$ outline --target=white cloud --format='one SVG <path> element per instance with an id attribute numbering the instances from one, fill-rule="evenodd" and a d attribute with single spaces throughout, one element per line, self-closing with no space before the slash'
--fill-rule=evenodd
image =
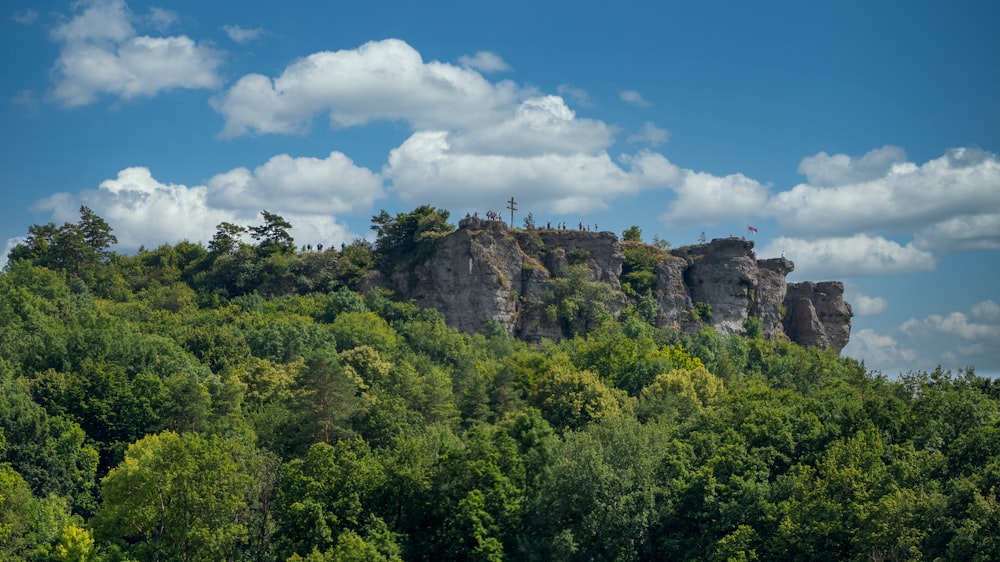
<path id="1" fill-rule="evenodd" d="M 2 254 L 0 254 L 0 270 L 6 267 L 9 253 L 13 250 L 16 245 L 26 242 L 26 237 L 13 237 L 6 240 L 3 245 Z"/>
<path id="2" fill-rule="evenodd" d="M 811 240 L 785 237 L 779 237 L 770 241 L 758 253 L 763 256 L 777 256 L 783 251 L 795 264 L 795 271 L 792 275 L 799 279 L 811 279 L 828 278 L 839 279 L 873 275 L 897 274 L 933 270 L 937 262 L 931 253 L 917 248 L 910 244 L 902 245 L 885 237 L 856 234 L 851 236 L 824 238 Z"/>
<path id="3" fill-rule="evenodd" d="M 30 25 L 36 21 L 39 13 L 31 9 L 26 9 L 22 11 L 16 12 L 9 16 L 9 19 L 21 25 Z"/>
<path id="4" fill-rule="evenodd" d="M 654 123 L 647 121 L 639 132 L 631 135 L 626 140 L 631 143 L 642 142 L 647 143 L 653 146 L 657 146 L 667 141 L 669 137 L 669 131 L 656 127 Z"/>
<path id="5" fill-rule="evenodd" d="M 579 119 L 565 104 L 563 99 L 557 96 L 543 96 L 527 99 L 521 103 L 511 117 L 503 121 L 453 133 L 449 139 L 450 148 L 453 152 L 504 155 L 538 155 L 550 153 L 565 154 L 587 153 L 592 154 L 602 151 L 613 142 L 614 131 L 603 122 L 589 119 Z"/>
<path id="6" fill-rule="evenodd" d="M 632 90 L 628 90 L 620 92 L 620 99 L 628 103 L 639 106 L 647 106 L 651 105 L 639 92 Z"/>
<path id="7" fill-rule="evenodd" d="M 659 218 L 668 226 L 712 225 L 727 220 L 739 220 L 760 213 L 767 201 L 767 187 L 752 179 L 740 174 L 733 174 L 721 177 L 702 172 L 684 170 L 671 185 L 678 197 Z"/>
<path id="8" fill-rule="evenodd" d="M 844 154 L 836 154 L 832 156 L 822 151 L 815 156 L 803 158 L 797 171 L 806 176 L 811 185 L 819 187 L 843 185 L 875 180 L 883 177 L 891 170 L 893 165 L 906 162 L 905 152 L 901 148 L 889 145 L 869 152 L 860 158 L 853 158 Z"/>
<path id="9" fill-rule="evenodd" d="M 51 211 L 55 223 L 74 222 L 78 219 L 78 208 L 86 204 L 111 225 L 121 247 L 135 249 L 142 245 L 157 246 L 165 242 L 177 242 L 182 240 L 203 241 L 210 239 L 216 225 L 222 221 L 239 222 L 239 214 L 232 211 L 211 208 L 206 204 L 207 188 L 162 183 L 153 178 L 149 170 L 143 167 L 121 169 L 116 178 L 103 181 L 97 190 L 88 190 L 75 195 L 64 193 L 54 195 L 36 204 L 35 209 Z"/>
<path id="10" fill-rule="evenodd" d="M 984 318 L 983 311 L 992 312 L 997 305 L 994 301 L 984 301 L 974 306 L 973 311 L 983 320 L 978 322 L 962 312 L 952 312 L 946 315 L 933 314 L 921 319 L 911 319 L 903 323 L 900 328 L 904 332 L 911 335 L 939 335 L 943 334 L 957 336 L 967 341 L 989 343 L 995 344 L 1000 343 L 1000 319 L 995 316 Z"/>
<path id="11" fill-rule="evenodd" d="M 865 360 L 866 368 L 879 370 L 888 375 L 894 375 L 914 369 L 920 355 L 913 349 L 901 344 L 892 336 L 878 333 L 870 329 L 863 329 L 853 332 L 849 342 L 842 351 L 843 355 Z"/>
<path id="12" fill-rule="evenodd" d="M 972 217 L 1000 207 L 1000 162 L 995 155 L 977 149 L 965 148 L 950 150 L 944 156 L 921 165 L 900 161 L 903 152 L 894 147 L 886 147 L 871 152 L 858 160 L 841 155 L 829 156 L 824 153 L 804 160 L 800 170 L 826 185 L 802 184 L 775 196 L 770 202 L 769 213 L 788 234 L 806 236 L 837 235 L 859 232 L 896 232 L 909 233 L 941 223 L 940 230 L 957 234 L 958 227 L 947 222 L 958 217 Z M 995 247 L 996 235 L 991 242 L 963 239 L 953 241 L 956 245 L 967 247 Z M 923 248 L 934 244 L 929 235 L 920 241 Z M 994 219 L 988 214 L 982 225 L 988 229 Z"/>
<path id="13" fill-rule="evenodd" d="M 65 107 L 74 107 L 94 102 L 100 94 L 109 94 L 128 99 L 138 96 L 153 96 L 161 91 L 176 88 L 215 88 L 221 83 L 216 71 L 221 61 L 220 55 L 207 46 L 197 44 L 186 36 L 157 37 L 139 36 L 131 23 L 134 19 L 123 0 L 92 0 L 74 4 L 75 16 L 52 30 L 51 37 L 61 44 L 61 53 L 52 70 L 53 86 L 49 97 Z M 171 21 L 172 13 L 160 9 L 149 16 L 154 23 L 165 24 Z"/>
<path id="14" fill-rule="evenodd" d="M 292 158 L 285 155 L 275 157 L 252 172 L 242 167 L 213 177 L 207 185 L 189 186 L 160 182 L 145 166 L 122 169 L 115 178 L 103 181 L 97 190 L 86 190 L 77 194 L 59 193 L 37 202 L 35 210 L 50 211 L 53 223 L 76 222 L 81 204 L 90 207 L 110 224 L 119 240 L 119 248 L 127 251 L 185 240 L 208 243 L 220 222 L 248 225 L 261 224 L 261 208 L 279 214 L 293 225 L 292 235 L 298 242 L 331 245 L 351 241 L 357 237 L 331 213 L 367 211 L 373 196 L 363 190 L 371 186 L 373 174 L 352 164 L 341 154 L 333 153 L 326 159 Z M 377 184 L 371 189 L 380 194 Z"/>
<path id="15" fill-rule="evenodd" d="M 508 71 L 512 70 L 509 64 L 504 61 L 500 56 L 492 52 L 485 51 L 481 51 L 472 56 L 465 55 L 459 58 L 459 62 L 464 66 L 470 68 L 483 72 L 491 72 Z"/>
<path id="16" fill-rule="evenodd" d="M 984 214 L 968 214 L 954 217 L 931 225 L 918 231 L 914 241 L 915 245 L 921 248 L 947 252 L 954 252 L 970 250 L 991 250 L 1000 249 L 1000 212 Z"/>
<path id="17" fill-rule="evenodd" d="M 256 210 L 278 205 L 287 212 L 302 213 L 326 213 L 333 214 L 367 212 L 383 194 L 381 177 L 365 168 L 356 166 L 348 157 L 339 152 L 331 152 L 327 158 L 292 157 L 284 154 L 273 157 L 252 172 L 245 168 L 237 168 L 213 177 L 208 181 L 209 193 L 207 201 L 215 207 Z"/>
<path id="18" fill-rule="evenodd" d="M 307 130 L 314 115 L 329 112 L 331 125 L 337 127 L 355 126 L 377 119 L 402 120 L 419 129 L 448 129 L 499 121 L 521 94 L 510 82 L 490 83 L 474 70 L 436 61 L 424 62 L 418 52 L 401 40 L 389 39 L 365 44 L 357 49 L 315 53 L 288 66 L 279 77 L 272 79 L 255 73 L 241 78 L 228 90 L 213 100 L 213 105 L 226 119 L 223 136 L 233 136 L 249 133 L 300 133 Z"/>
<path id="19" fill-rule="evenodd" d="M 991 300 L 987 300 L 978 303 L 971 308 L 971 315 L 973 319 L 984 322 L 991 322 L 996 324 L 1000 324 L 1000 304 Z"/>
<path id="20" fill-rule="evenodd" d="M 449 133 L 441 131 L 422 131 L 414 134 L 398 148 L 392 150 L 382 174 L 391 180 L 395 191 L 404 202 L 424 202 L 448 208 L 467 210 L 486 210 L 514 194 L 526 206 L 557 213 L 585 212 L 606 208 L 612 199 L 624 195 L 664 186 L 678 174 L 678 170 L 661 155 L 647 152 L 624 158 L 621 166 L 615 163 L 606 152 L 561 154 L 549 153 L 521 156 L 460 152 L 453 150 Z"/>
<path id="21" fill-rule="evenodd" d="M 263 27 L 252 28 L 248 28 L 237 25 L 226 25 L 222 28 L 229 38 L 235 42 L 240 44 L 244 44 L 259 38 L 264 32 Z"/>
<path id="22" fill-rule="evenodd" d="M 66 44 L 89 43 L 121 43 L 135 35 L 135 30 L 130 22 L 132 16 L 123 0 L 88 0 L 72 4 L 72 8 L 77 12 L 72 18 L 53 29 L 50 34 L 53 39 Z"/>
<path id="23" fill-rule="evenodd" d="M 846 288 L 844 297 L 846 301 L 850 303 L 855 316 L 859 317 L 870 316 L 875 316 L 883 314 L 888 309 L 888 302 L 885 298 L 879 297 L 873 297 L 863 294 L 854 286 L 849 284 Z"/>
<path id="24" fill-rule="evenodd" d="M 886 333 L 879 333 L 870 329 L 855 330 L 850 342 L 842 352 L 846 355 L 865 359 L 867 367 L 879 369 L 885 374 L 893 375 L 914 370 L 928 370 L 939 364 L 946 369 L 955 370 L 973 366 L 980 373 L 1000 374 L 1000 306 L 995 301 L 987 300 L 973 305 L 968 313 L 958 311 L 942 314 L 930 314 L 923 318 L 912 318 Z"/>

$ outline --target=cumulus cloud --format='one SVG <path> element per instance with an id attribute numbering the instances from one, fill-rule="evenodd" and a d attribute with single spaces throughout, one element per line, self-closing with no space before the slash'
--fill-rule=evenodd
<path id="1" fill-rule="evenodd" d="M 399 147 L 392 150 L 382 174 L 390 180 L 395 191 L 404 202 L 425 202 L 446 207 L 468 210 L 478 209 L 483 201 L 502 200 L 514 193 L 526 206 L 558 213 L 587 212 L 607 208 L 610 201 L 616 197 L 663 186 L 678 174 L 678 169 L 661 155 L 645 152 L 624 159 L 619 166 L 604 150 L 594 154 L 553 152 L 519 156 L 502 154 L 461 152 L 453 149 L 449 133 L 442 131 L 422 131 L 414 134 Z"/>
<path id="2" fill-rule="evenodd" d="M 604 122 L 578 118 L 559 96 L 539 96 L 523 100 L 509 117 L 496 123 L 459 130 L 418 131 L 391 152 L 382 173 L 390 181 L 396 194 L 407 203 L 425 202 L 463 210 L 474 210 L 485 201 L 498 201 L 515 194 L 524 204 L 540 211 L 559 213 L 584 213 L 608 208 L 612 200 L 652 189 L 662 189 L 677 181 L 685 173 L 661 155 L 646 151 L 613 159 L 606 150 L 613 143 L 614 131 Z"/>
<path id="3" fill-rule="evenodd" d="M 527 99 L 520 104 L 509 118 L 499 122 L 456 132 L 450 136 L 449 145 L 455 152 L 503 155 L 536 155 L 549 153 L 566 154 L 584 153 L 591 154 L 600 152 L 612 143 L 614 132 L 607 124 L 596 120 L 577 118 L 574 112 L 567 107 L 563 99 L 557 96 L 543 96 Z"/>
<path id="4" fill-rule="evenodd" d="M 122 169 L 115 178 L 103 181 L 96 190 L 85 190 L 77 194 L 59 193 L 42 200 L 33 207 L 37 210 L 50 212 L 53 223 L 76 222 L 81 204 L 90 207 L 110 224 L 119 240 L 119 248 L 128 251 L 144 245 L 150 247 L 184 240 L 208 243 L 220 222 L 248 225 L 261 224 L 259 213 L 263 209 L 280 214 L 293 225 L 292 235 L 300 242 L 332 244 L 351 241 L 358 236 L 332 214 L 368 211 L 374 193 L 381 193 L 376 175 L 357 167 L 341 154 L 332 152 L 327 159 L 294 158 L 284 155 L 275 157 L 253 171 L 241 167 L 215 176 L 206 185 L 192 186 L 161 182 L 145 166 Z"/>
<path id="5" fill-rule="evenodd" d="M 794 277 L 800 279 L 834 278 L 839 279 L 863 276 L 907 273 L 933 270 L 936 265 L 936 259 L 931 253 L 917 248 L 912 244 L 903 245 L 883 237 L 863 234 L 856 234 L 851 236 L 810 239 L 779 237 L 768 242 L 758 253 L 763 256 L 775 256 L 783 252 L 795 263 Z"/>
<path id="6" fill-rule="evenodd" d="M 949 335 L 956 336 L 968 342 L 994 345 L 1000 342 L 1000 306 L 995 301 L 987 300 L 973 306 L 970 314 L 956 311 L 945 315 L 933 314 L 921 319 L 911 319 L 902 324 L 900 329 L 910 335 L 921 335 L 931 337 L 938 335 Z"/>
<path id="7" fill-rule="evenodd" d="M 855 298 L 849 299 L 856 316 L 871 316 L 883 314 L 888 306 L 886 299 L 879 297 L 871 297 L 864 295 L 857 295 Z"/>
<path id="8" fill-rule="evenodd" d="M 402 120 L 419 129 L 449 129 L 484 122 L 495 122 L 520 95 L 512 82 L 491 83 L 473 69 L 435 61 L 425 62 L 417 51 L 399 39 L 368 42 L 357 49 L 315 53 L 291 64 L 275 79 L 255 73 L 243 76 L 233 86 L 213 100 L 213 105 L 226 119 L 223 136 L 233 136 L 249 133 L 300 133 L 306 131 L 316 113 L 328 112 L 332 127 L 356 126 L 377 119 Z"/>
<path id="9" fill-rule="evenodd" d="M 770 203 L 768 212 L 788 234 L 816 236 L 857 232 L 899 232 L 910 233 L 943 222 L 941 229 L 950 232 L 956 229 L 945 222 L 963 216 L 978 216 L 986 209 L 1000 209 L 1000 162 L 995 155 L 977 149 L 965 148 L 950 150 L 943 156 L 921 165 L 902 161 L 902 151 L 893 146 L 871 152 L 857 160 L 842 155 L 830 156 L 823 154 L 804 160 L 800 169 L 819 184 L 802 184 L 775 196 Z M 958 245 L 973 246 L 980 241 L 963 240 Z M 988 215 L 982 226 L 992 224 Z M 932 243 L 927 239 L 920 244 L 925 247 Z"/>
<path id="10" fill-rule="evenodd" d="M 642 95 L 638 92 L 633 90 L 628 90 L 620 92 L 620 99 L 627 103 L 639 106 L 648 106 L 652 104 L 644 99 Z"/>
<path id="11" fill-rule="evenodd" d="M 244 44 L 259 38 L 264 32 L 263 28 L 259 27 L 255 28 L 248 28 L 237 25 L 225 25 L 222 29 L 230 39 L 239 44 Z"/>
<path id="12" fill-rule="evenodd" d="M 286 154 L 275 156 L 253 171 L 240 167 L 212 177 L 208 183 L 209 193 L 206 201 L 215 207 L 256 210 L 277 204 L 290 213 L 325 213 L 334 214 L 368 212 L 376 199 L 383 197 L 382 180 L 378 175 L 365 168 L 357 166 L 343 153 L 331 152 L 327 158 L 293 157 Z"/>
<path id="13" fill-rule="evenodd" d="M 464 66 L 470 68 L 483 72 L 491 72 L 508 71 L 512 70 L 509 64 L 504 61 L 500 56 L 492 52 L 485 51 L 481 51 L 471 56 L 465 55 L 459 58 L 459 62 Z"/>
<path id="14" fill-rule="evenodd" d="M 852 333 L 849 342 L 842 352 L 844 356 L 864 358 L 867 368 L 881 371 L 884 374 L 891 376 L 918 368 L 919 354 L 916 350 L 901 343 L 891 335 L 881 334 L 871 329 L 861 329 Z"/>
<path id="15" fill-rule="evenodd" d="M 857 287 L 852 284 L 847 284 L 844 297 L 846 301 L 850 303 L 855 316 L 859 317 L 880 315 L 886 311 L 888 307 L 888 302 L 885 298 L 879 297 L 873 297 L 863 294 Z"/>
<path id="16" fill-rule="evenodd" d="M 35 210 L 50 211 L 55 222 L 75 222 L 78 218 L 78 209 L 82 204 L 90 207 L 113 227 L 121 247 L 134 249 L 145 244 L 156 246 L 164 242 L 177 242 L 185 239 L 206 241 L 210 239 L 216 225 L 223 221 L 238 222 L 239 214 L 232 211 L 211 208 L 206 204 L 207 188 L 203 186 L 189 187 L 182 185 L 163 183 L 153 178 L 150 171 L 143 167 L 132 167 L 121 170 L 116 178 L 103 181 L 97 190 L 87 190 L 74 195 L 62 193 L 46 198 L 35 205 Z"/>
<path id="17" fill-rule="evenodd" d="M 917 231 L 914 242 L 916 246 L 930 250 L 950 252 L 973 250 L 991 250 L 1000 249 L 1000 211 L 983 214 L 970 214 L 958 216 L 930 225 Z"/>
<path id="18" fill-rule="evenodd" d="M 76 107 L 94 102 L 101 93 L 129 99 L 139 96 L 152 96 L 162 91 L 177 88 L 216 88 L 221 83 L 216 71 L 222 59 L 214 50 L 185 36 L 153 37 L 138 34 L 132 23 L 137 18 L 131 14 L 123 0 L 91 0 L 73 4 L 74 16 L 53 29 L 50 34 L 51 38 L 61 44 L 61 52 L 51 72 L 54 84 L 49 94 L 50 98 L 65 107 Z M 160 9 L 146 18 L 160 26 L 171 23 L 172 13 Z"/>
<path id="19" fill-rule="evenodd" d="M 766 204 L 768 193 L 767 187 L 739 173 L 720 177 L 708 173 L 684 170 L 679 173 L 670 186 L 676 192 L 676 198 L 659 218 L 668 226 L 714 225 L 727 220 L 738 220 L 758 214 Z"/>
<path id="20" fill-rule="evenodd" d="M 657 146 L 667 141 L 669 137 L 669 131 L 656 127 L 654 123 L 647 121 L 639 131 L 631 135 L 627 139 L 628 142 L 633 143 L 641 142 L 649 144 L 653 146 Z"/>
<path id="21" fill-rule="evenodd" d="M 859 158 L 854 158 L 845 154 L 830 155 L 825 152 L 821 152 L 814 156 L 803 158 L 797 171 L 807 177 L 809 184 L 820 187 L 833 186 L 856 183 L 878 179 L 883 177 L 891 170 L 893 165 L 906 162 L 905 152 L 901 148 L 890 145 L 871 151 Z"/>
<path id="22" fill-rule="evenodd" d="M 971 317 L 975 320 L 1000 325 L 1000 304 L 991 300 L 986 300 L 978 303 L 971 308 Z"/>

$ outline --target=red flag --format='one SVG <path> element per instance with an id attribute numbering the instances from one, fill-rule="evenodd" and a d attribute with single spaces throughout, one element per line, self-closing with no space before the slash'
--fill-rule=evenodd
<path id="1" fill-rule="evenodd" d="M 758 233 L 758 229 L 752 226 L 749 226 L 748 224 L 748 230 L 754 233 Z"/>

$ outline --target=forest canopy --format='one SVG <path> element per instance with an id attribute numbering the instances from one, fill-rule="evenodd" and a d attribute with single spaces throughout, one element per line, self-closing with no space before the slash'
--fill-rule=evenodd
<path id="1" fill-rule="evenodd" d="M 110 251 L 116 241 L 111 226 L 84 206 L 76 224 L 33 226 L 0 275 L 0 560 L 108 560 L 1000 560 L 1000 385 L 969 370 L 954 373 L 938 369 L 887 376 L 828 351 L 761 337 L 655 328 L 637 307 L 618 315 L 590 313 L 585 327 L 556 307 L 572 337 L 530 345 L 502 333 L 462 334 L 448 327 L 440 314 L 377 289 L 359 292 L 366 273 L 420 255 L 433 239 L 451 231 L 448 212 L 425 206 L 406 214 L 373 216 L 376 243 L 359 240 L 339 248 L 295 247 L 291 223 L 264 210 L 262 225 L 221 224 L 209 246 L 185 242 L 123 255 Z M 631 246 L 629 291 L 642 292 L 650 250 Z"/>

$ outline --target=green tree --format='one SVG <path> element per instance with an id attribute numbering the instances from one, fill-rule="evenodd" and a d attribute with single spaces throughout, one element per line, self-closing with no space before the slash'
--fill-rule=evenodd
<path id="1" fill-rule="evenodd" d="M 614 417 L 588 426 L 583 430 L 566 434 L 564 440 L 555 444 L 545 471 L 541 473 L 527 493 L 525 513 L 517 543 L 519 557 L 530 560 L 640 560 L 681 559 L 676 552 L 664 556 L 648 555 L 649 543 L 658 537 L 654 528 L 658 511 L 667 507 L 658 505 L 657 497 L 661 489 L 658 480 L 663 470 L 661 460 L 670 438 L 669 428 L 656 424 L 642 424 L 626 417 Z"/>
<path id="2" fill-rule="evenodd" d="M 59 558 L 59 544 L 69 545 L 71 540 L 67 535 L 74 532 L 71 528 L 79 529 L 81 522 L 78 517 L 71 516 L 65 500 L 55 495 L 38 498 L 32 494 L 28 484 L 8 463 L 0 462 L 0 560 L 41 562 Z"/>
<path id="3" fill-rule="evenodd" d="M 240 237 L 248 231 L 245 227 L 226 222 L 222 222 L 217 227 L 217 231 L 209 243 L 208 248 L 211 254 L 215 256 L 231 254 L 241 246 Z"/>
<path id="4" fill-rule="evenodd" d="M 426 258 L 434 240 L 453 231 L 456 227 L 448 222 L 450 212 L 423 205 L 408 213 L 399 213 L 394 217 L 384 210 L 378 215 L 372 217 L 372 228 L 377 234 L 375 245 L 376 265 L 384 269 L 393 267 L 397 265 L 417 263 Z"/>
<path id="5" fill-rule="evenodd" d="M 287 232 L 293 227 L 284 217 L 262 209 L 261 214 L 265 221 L 263 225 L 249 227 L 250 236 L 258 241 L 257 250 L 261 255 L 266 256 L 278 254 L 294 253 L 296 248 L 293 237 Z"/>
<path id="6" fill-rule="evenodd" d="M 591 269 L 585 264 L 569 265 L 562 276 L 553 278 L 548 281 L 548 290 L 544 298 L 546 304 L 546 315 L 550 321 L 559 323 L 564 335 L 571 336 L 587 332 L 610 318 L 608 306 L 613 296 L 613 291 L 607 283 L 591 280 Z"/>
<path id="7" fill-rule="evenodd" d="M 345 532 L 362 532 L 371 515 L 371 505 L 385 478 L 382 466 L 366 443 L 360 440 L 347 440 L 334 442 L 313 444 L 303 457 L 291 460 L 284 466 L 279 483 L 279 503 L 277 507 L 278 537 L 277 551 L 282 560 L 293 554 L 307 555 L 314 550 L 326 551 L 335 546 Z"/>
<path id="8" fill-rule="evenodd" d="M 102 504 L 94 521 L 98 537 L 141 559 L 160 560 L 230 560 L 249 548 L 251 507 L 258 504 L 252 495 L 260 489 L 253 484 L 259 479 L 263 464 L 261 456 L 252 448 L 237 440 L 217 437 L 204 437 L 196 433 L 181 435 L 169 431 L 146 437 L 129 446 L 124 461 L 102 480 Z"/>
<path id="9" fill-rule="evenodd" d="M 570 429 L 580 428 L 593 421 L 618 415 L 630 409 L 631 402 L 624 392 L 607 387 L 594 373 L 584 370 L 580 372 L 570 365 L 554 364 L 544 373 L 534 386 L 528 389 L 529 403 L 540 410 L 547 421 L 557 428 Z"/>
<path id="10" fill-rule="evenodd" d="M 640 227 L 633 225 L 623 231 L 622 238 L 625 241 L 642 242 L 642 231 Z"/>
<path id="11" fill-rule="evenodd" d="M 107 251 L 112 245 L 117 244 L 118 240 L 112 233 L 112 229 L 106 221 L 91 210 L 89 207 L 81 206 L 79 211 L 80 213 L 80 220 L 78 224 L 84 240 L 89 249 L 98 260 L 103 261 L 111 254 Z"/>
<path id="12" fill-rule="evenodd" d="M 30 226 L 26 242 L 15 247 L 9 255 L 10 262 L 26 259 L 37 265 L 55 269 L 61 269 L 79 277 L 85 273 L 93 277 L 93 267 L 100 263 L 104 263 L 111 254 L 108 250 L 117 240 L 107 222 L 97 215 L 88 207 L 80 206 L 80 220 L 76 223 L 65 223 L 58 229 L 54 223 Z"/>
<path id="13" fill-rule="evenodd" d="M 0 434 L 6 438 L 5 455 L 0 455 L 0 460 L 6 460 L 30 485 L 35 495 L 42 497 L 57 495 L 68 499 L 72 508 L 78 513 L 90 515 L 96 506 L 94 496 L 95 478 L 98 462 L 98 452 L 86 440 L 86 435 L 79 425 L 61 416 L 49 416 L 46 411 L 32 400 L 22 380 L 12 380 L 0 370 Z"/>

